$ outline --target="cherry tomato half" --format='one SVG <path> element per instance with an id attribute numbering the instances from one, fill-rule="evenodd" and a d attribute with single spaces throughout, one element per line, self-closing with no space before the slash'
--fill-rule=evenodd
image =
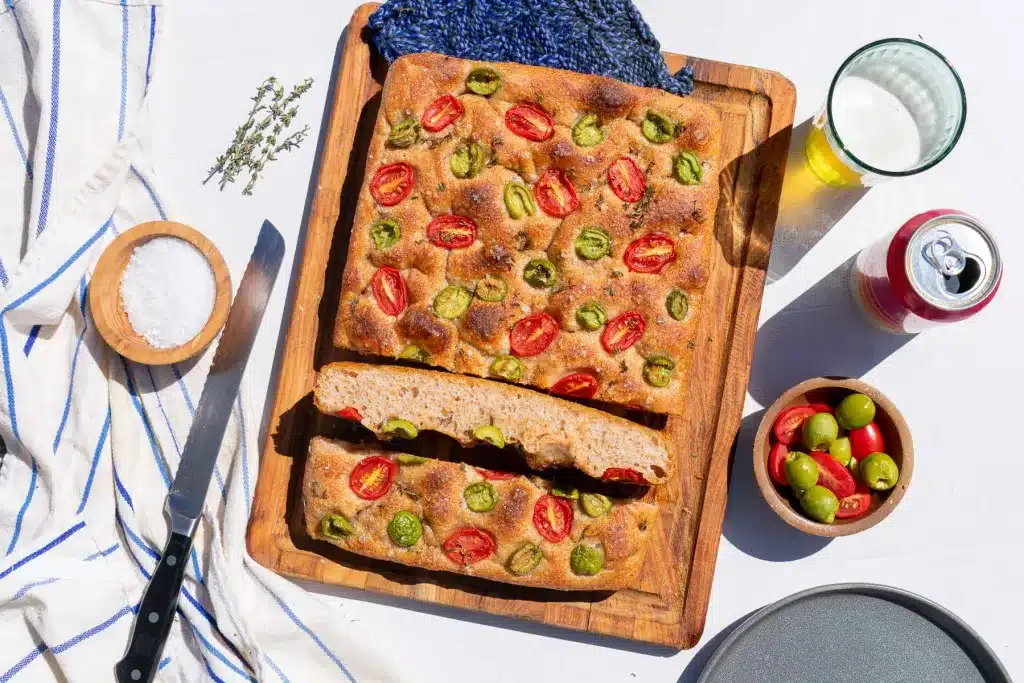
<path id="1" fill-rule="evenodd" d="M 539 179 L 534 187 L 534 194 L 537 202 L 543 211 L 549 215 L 560 218 L 569 215 L 579 207 L 579 201 L 578 196 L 573 185 L 561 170 L 549 169 Z"/>
<path id="2" fill-rule="evenodd" d="M 487 558 L 495 552 L 496 544 L 492 536 L 483 530 L 475 528 L 464 528 L 454 533 L 446 539 L 442 546 L 445 553 L 450 560 L 457 565 L 466 566 Z"/>
<path id="3" fill-rule="evenodd" d="M 512 328 L 510 334 L 510 349 L 515 356 L 524 357 L 536 356 L 548 348 L 557 336 L 559 329 L 557 321 L 547 313 L 539 312 L 522 318 Z"/>
<path id="4" fill-rule="evenodd" d="M 554 125 L 550 116 L 536 105 L 526 103 L 510 108 L 505 115 L 505 126 L 515 134 L 519 136 L 535 142 L 545 141 L 554 135 Z"/>
<path id="5" fill-rule="evenodd" d="M 552 543 L 557 543 L 567 538 L 570 532 L 573 520 L 573 509 L 571 503 L 564 498 L 553 496 L 545 493 L 535 504 L 533 515 L 533 523 L 539 534 Z"/>
<path id="6" fill-rule="evenodd" d="M 856 488 L 856 482 L 848 469 L 839 463 L 826 452 L 814 451 L 809 454 L 819 466 L 818 484 L 830 490 L 840 499 L 853 495 Z"/>
<path id="7" fill-rule="evenodd" d="M 635 162 L 630 157 L 621 157 L 610 166 L 607 173 L 607 178 L 612 191 L 623 201 L 632 203 L 640 200 L 646 192 L 646 183 L 642 172 Z"/>
<path id="8" fill-rule="evenodd" d="M 430 132 L 439 132 L 460 118 L 464 112 L 464 107 L 458 99 L 451 95 L 443 95 L 432 102 L 427 108 L 421 118 L 421 127 Z"/>
<path id="9" fill-rule="evenodd" d="M 389 266 L 384 266 L 377 270 L 371 280 L 371 287 L 378 306 L 387 316 L 398 316 L 406 309 L 408 296 L 406 286 L 398 270 Z"/>
<path id="10" fill-rule="evenodd" d="M 471 219 L 461 216 L 449 214 L 439 216 L 431 221 L 427 227 L 427 235 L 430 242 L 436 246 L 447 249 L 455 249 L 468 247 L 474 243 L 477 233 L 477 226 Z"/>
<path id="11" fill-rule="evenodd" d="M 861 482 L 858 482 L 854 493 L 839 500 L 839 506 L 836 512 L 836 519 L 851 519 L 863 516 L 870 511 L 872 499 L 871 496 L 871 489 Z"/>
<path id="12" fill-rule="evenodd" d="M 381 167 L 376 172 L 371 182 L 371 193 L 376 202 L 383 206 L 393 206 L 399 203 L 409 195 L 414 185 L 414 169 L 408 163 L 398 162 Z"/>
<path id="13" fill-rule="evenodd" d="M 366 500 L 375 500 L 386 494 L 391 485 L 396 467 L 393 461 L 387 458 L 379 456 L 371 456 L 360 461 L 352 471 L 349 479 L 350 487 L 357 496 Z"/>
<path id="14" fill-rule="evenodd" d="M 807 405 L 814 409 L 816 413 L 825 413 L 834 414 L 835 410 L 833 406 L 825 403 L 811 403 Z"/>
<path id="15" fill-rule="evenodd" d="M 877 452 L 885 452 L 885 443 L 882 435 L 877 423 L 871 422 L 866 426 L 848 431 L 848 437 L 850 441 L 852 454 L 859 462 L 872 453 Z"/>
<path id="16" fill-rule="evenodd" d="M 627 468 L 607 468 L 600 478 L 605 481 L 633 483 L 643 485 L 647 483 L 643 475 L 635 470 Z"/>
<path id="17" fill-rule="evenodd" d="M 552 393 L 571 397 L 589 399 L 594 397 L 598 389 L 598 379 L 591 374 L 587 373 L 574 373 L 563 378 L 550 387 Z"/>
<path id="18" fill-rule="evenodd" d="M 785 471 L 786 458 L 789 452 L 785 443 L 776 443 L 772 447 L 769 453 L 768 460 L 768 472 L 770 477 L 774 483 L 780 486 L 788 486 L 789 484 Z"/>
<path id="19" fill-rule="evenodd" d="M 608 322 L 601 336 L 601 343 L 608 352 L 613 354 L 626 350 L 637 342 L 642 336 L 646 329 L 646 322 L 642 314 L 637 311 L 626 311 Z"/>
<path id="20" fill-rule="evenodd" d="M 498 481 L 511 479 L 517 476 L 515 473 L 496 471 L 483 468 L 474 468 L 476 472 L 487 480 Z"/>
<path id="21" fill-rule="evenodd" d="M 789 407 L 782 411 L 777 418 L 773 426 L 773 432 L 777 440 L 783 444 L 790 445 L 800 440 L 803 423 L 808 418 L 817 412 L 811 407 L 806 405 Z"/>
<path id="22" fill-rule="evenodd" d="M 675 252 L 673 240 L 663 233 L 651 233 L 632 242 L 625 251 L 624 260 L 630 270 L 641 273 L 659 273 L 667 265 L 676 260 L 677 256 Z"/>
<path id="23" fill-rule="evenodd" d="M 358 409 L 349 406 L 336 413 L 336 416 L 350 420 L 361 421 L 363 418 Z"/>

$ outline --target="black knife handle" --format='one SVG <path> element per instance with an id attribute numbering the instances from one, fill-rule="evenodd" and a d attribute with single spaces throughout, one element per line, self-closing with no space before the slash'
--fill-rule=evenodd
<path id="1" fill-rule="evenodd" d="M 117 683 L 151 683 L 155 675 L 161 655 L 173 621 L 192 543 L 191 536 L 172 532 L 159 562 L 140 603 L 125 656 L 115 666 Z"/>

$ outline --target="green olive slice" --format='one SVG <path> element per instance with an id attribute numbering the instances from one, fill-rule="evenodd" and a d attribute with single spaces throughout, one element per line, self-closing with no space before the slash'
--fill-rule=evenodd
<path id="1" fill-rule="evenodd" d="M 381 430 L 384 435 L 389 438 L 394 438 L 411 439 L 416 438 L 418 434 L 418 430 L 415 425 L 409 421 L 404 419 L 394 418 L 386 421 Z"/>
<path id="2" fill-rule="evenodd" d="M 607 496 L 597 493 L 582 493 L 580 497 L 580 505 L 585 513 L 589 516 L 595 518 L 600 517 L 609 512 L 612 506 L 612 502 Z"/>
<path id="3" fill-rule="evenodd" d="M 435 313 L 440 317 L 446 319 L 455 319 L 462 315 L 468 308 L 471 302 L 473 295 L 466 288 L 454 285 L 450 285 L 437 294 L 433 301 L 432 307 Z"/>
<path id="4" fill-rule="evenodd" d="M 533 259 L 526 264 L 523 272 L 523 276 L 527 283 L 536 288 L 545 288 L 553 286 L 557 279 L 557 270 L 554 264 L 550 261 L 546 259 Z"/>
<path id="5" fill-rule="evenodd" d="M 574 574 L 581 576 L 593 576 L 600 572 L 603 567 L 603 552 L 598 548 L 580 543 L 576 546 L 571 553 L 570 558 L 570 566 Z"/>
<path id="6" fill-rule="evenodd" d="M 422 524 L 416 515 L 408 511 L 402 511 L 396 512 L 387 526 L 387 532 L 389 537 L 395 545 L 405 548 L 412 547 L 419 541 L 422 536 Z"/>
<path id="7" fill-rule="evenodd" d="M 395 457 L 399 464 L 410 466 L 416 466 L 428 462 L 429 458 L 417 455 L 405 453 L 400 453 Z"/>
<path id="8" fill-rule="evenodd" d="M 603 141 L 605 136 L 603 131 L 600 129 L 598 117 L 594 112 L 583 116 L 573 125 L 572 132 L 572 139 L 575 144 L 582 147 L 588 147 L 596 145 Z"/>
<path id="9" fill-rule="evenodd" d="M 450 159 L 450 167 L 453 174 L 457 177 L 462 179 L 471 178 L 477 175 L 482 170 L 485 159 L 485 154 L 482 146 L 475 142 L 468 142 L 461 145 L 455 150 Z"/>
<path id="10" fill-rule="evenodd" d="M 399 148 L 407 148 L 413 145 L 418 139 L 420 130 L 420 126 L 416 119 L 410 116 L 395 124 L 387 138 L 387 144 L 392 147 Z"/>
<path id="11" fill-rule="evenodd" d="M 491 364 L 489 368 L 490 372 L 495 375 L 511 381 L 518 381 L 522 379 L 525 371 L 525 367 L 521 361 L 513 356 L 509 355 L 503 355 L 497 357 Z"/>
<path id="12" fill-rule="evenodd" d="M 681 127 L 671 120 L 663 115 L 653 111 L 648 111 L 641 125 L 641 129 L 644 136 L 651 142 L 657 144 L 661 144 L 667 142 L 676 136 L 681 132 Z"/>
<path id="13" fill-rule="evenodd" d="M 686 317 L 689 307 L 687 294 L 683 291 L 679 289 L 673 289 L 669 294 L 666 300 L 666 308 L 671 317 L 676 320 L 682 320 Z"/>
<path id="14" fill-rule="evenodd" d="M 401 230 L 397 221 L 390 219 L 382 219 L 375 222 L 371 228 L 371 237 L 376 248 L 381 250 L 386 249 L 394 245 L 399 239 L 401 235 Z"/>
<path id="15" fill-rule="evenodd" d="M 611 239 L 607 232 L 599 228 L 586 228 L 578 236 L 575 242 L 575 248 L 576 252 L 581 258 L 589 260 L 597 260 L 609 254 L 611 250 Z"/>
<path id="16" fill-rule="evenodd" d="M 403 348 L 398 357 L 401 359 L 418 361 L 423 362 L 429 359 L 429 353 L 419 346 L 417 345 L 409 345 Z"/>
<path id="17" fill-rule="evenodd" d="M 321 519 L 320 526 L 320 531 L 323 536 L 330 539 L 339 540 L 348 535 L 353 533 L 354 529 L 351 523 L 343 516 L 339 514 L 328 514 Z"/>
<path id="18" fill-rule="evenodd" d="M 674 361 L 666 356 L 651 356 L 646 361 L 643 370 L 643 378 L 651 385 L 657 387 L 662 387 L 666 386 L 670 383 L 675 365 Z"/>
<path id="19" fill-rule="evenodd" d="M 508 286 L 504 280 L 498 276 L 489 274 L 478 281 L 475 290 L 475 294 L 479 299 L 489 302 L 499 302 L 505 299 L 508 290 Z"/>
<path id="20" fill-rule="evenodd" d="M 490 482 L 483 481 L 471 484 L 464 489 L 463 496 L 469 509 L 475 512 L 481 513 L 490 511 L 496 506 L 498 499 L 498 492 Z"/>
<path id="21" fill-rule="evenodd" d="M 484 67 L 472 69 L 466 79 L 466 86 L 469 91 L 482 96 L 488 96 L 495 93 L 502 86 L 502 80 L 500 75 L 492 69 Z"/>
<path id="22" fill-rule="evenodd" d="M 508 571 L 515 576 L 523 576 L 532 572 L 540 563 L 543 558 L 543 553 L 538 546 L 532 543 L 525 543 L 516 550 L 509 558 L 506 564 Z"/>
<path id="23" fill-rule="evenodd" d="M 536 207 L 534 199 L 530 191 L 524 184 L 516 182 L 507 182 L 504 188 L 503 197 L 506 208 L 511 218 L 518 219 L 533 215 L 536 211 Z"/>
<path id="24" fill-rule="evenodd" d="M 554 484 L 550 491 L 551 495 L 558 497 L 574 500 L 579 499 L 580 493 L 578 489 L 569 485 L 563 484 Z"/>
<path id="25" fill-rule="evenodd" d="M 475 429 L 473 434 L 476 439 L 490 444 L 499 448 L 504 448 L 505 442 L 501 429 L 493 425 L 484 425 Z"/>
<path id="26" fill-rule="evenodd" d="M 607 322 L 607 314 L 601 305 L 595 302 L 590 302 L 579 308 L 576 313 L 576 320 L 580 327 L 586 330 L 593 331 L 601 328 Z"/>
<path id="27" fill-rule="evenodd" d="M 698 158 L 693 153 L 687 152 L 682 152 L 673 159 L 673 174 L 677 181 L 686 185 L 695 185 L 701 183 L 703 176 L 703 168 Z"/>

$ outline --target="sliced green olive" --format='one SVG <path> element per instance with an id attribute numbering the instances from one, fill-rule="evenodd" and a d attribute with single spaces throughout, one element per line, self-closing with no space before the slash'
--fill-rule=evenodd
<path id="1" fill-rule="evenodd" d="M 536 288 L 545 288 L 553 286 L 557 279 L 557 270 L 554 264 L 550 261 L 546 259 L 533 259 L 527 263 L 524 269 L 523 276 L 527 283 Z"/>
<path id="2" fill-rule="evenodd" d="M 483 425 L 474 430 L 473 435 L 476 439 L 490 444 L 499 448 L 503 448 L 506 444 L 501 429 L 493 425 Z"/>
<path id="3" fill-rule="evenodd" d="M 645 380 L 654 387 L 662 387 L 666 386 L 670 383 L 675 365 L 674 361 L 666 356 L 652 356 L 647 359 L 643 369 L 643 375 Z"/>
<path id="4" fill-rule="evenodd" d="M 429 359 L 429 354 L 422 348 L 417 345 L 408 345 L 400 352 L 399 357 L 401 359 L 418 361 L 423 362 Z"/>
<path id="5" fill-rule="evenodd" d="M 503 196 L 506 208 L 511 218 L 516 219 L 520 219 L 526 216 L 531 216 L 536 212 L 536 207 L 534 199 L 530 191 L 524 184 L 516 182 L 509 182 L 505 184 Z"/>
<path id="6" fill-rule="evenodd" d="M 397 123 L 392 129 L 387 139 L 388 145 L 397 148 L 407 148 L 413 145 L 418 139 L 420 130 L 420 126 L 416 119 L 410 116 Z"/>
<path id="7" fill-rule="evenodd" d="M 461 145 L 455 150 L 450 159 L 450 167 L 452 172 L 456 177 L 464 179 L 474 177 L 480 172 L 483 167 L 485 159 L 485 152 L 480 144 L 473 142 L 468 142 Z"/>
<path id="8" fill-rule="evenodd" d="M 399 453 L 396 458 L 400 465 L 415 466 L 428 462 L 429 458 L 417 455 L 404 453 Z"/>
<path id="9" fill-rule="evenodd" d="M 607 322 L 607 314 L 601 305 L 595 302 L 585 304 L 576 311 L 576 321 L 582 328 L 591 331 L 599 329 Z"/>
<path id="10" fill-rule="evenodd" d="M 580 504 L 584 512 L 589 516 L 595 518 L 600 517 L 607 513 L 612 508 L 612 502 L 607 496 L 597 493 L 583 493 L 580 497 Z"/>
<path id="11" fill-rule="evenodd" d="M 401 230 L 399 225 L 395 220 L 389 219 L 382 219 L 374 223 L 371 228 L 371 236 L 375 246 L 378 249 L 386 249 L 394 245 L 399 239 L 401 235 Z"/>
<path id="12" fill-rule="evenodd" d="M 572 570 L 576 575 L 585 576 L 592 576 L 597 574 L 603 567 L 603 552 L 598 548 L 580 543 L 574 548 L 570 556 L 570 566 Z"/>
<path id="13" fill-rule="evenodd" d="M 382 432 L 386 437 L 391 438 L 413 439 L 417 437 L 418 433 L 418 429 L 410 421 L 402 419 L 394 418 L 385 422 L 382 428 Z"/>
<path id="14" fill-rule="evenodd" d="M 674 177 L 681 183 L 687 185 L 695 185 L 701 183 L 703 176 L 703 168 L 700 161 L 693 153 L 687 152 L 682 152 L 673 159 L 673 167 Z"/>
<path id="15" fill-rule="evenodd" d="M 389 537 L 395 545 L 405 548 L 412 547 L 419 541 L 422 536 L 422 524 L 416 515 L 408 511 L 402 511 L 396 512 L 387 526 L 387 532 Z"/>
<path id="16" fill-rule="evenodd" d="M 462 315 L 468 308 L 471 302 L 473 296 L 468 289 L 456 285 L 452 285 L 447 287 L 437 294 L 433 301 L 433 310 L 439 317 L 447 319 L 455 319 Z"/>
<path id="17" fill-rule="evenodd" d="M 575 144 L 582 147 L 587 147 L 596 145 L 603 141 L 605 136 L 599 125 L 598 114 L 590 113 L 579 119 L 574 125 L 572 129 L 572 138 Z"/>
<path id="18" fill-rule="evenodd" d="M 580 493 L 577 488 L 563 484 L 557 484 L 552 486 L 550 493 L 554 496 L 574 500 L 579 499 Z"/>
<path id="19" fill-rule="evenodd" d="M 641 129 L 644 136 L 653 143 L 657 144 L 661 144 L 669 141 L 681 132 L 681 127 L 668 118 L 654 111 L 648 111 L 641 125 Z"/>
<path id="20" fill-rule="evenodd" d="M 321 519 L 320 526 L 320 531 L 323 536 L 330 539 L 339 540 L 348 535 L 353 533 L 354 529 L 351 523 L 343 516 L 339 514 L 328 514 Z"/>
<path id="21" fill-rule="evenodd" d="M 479 299 L 489 302 L 499 302 L 505 299 L 508 290 L 508 286 L 504 280 L 498 276 L 487 274 L 478 282 L 475 289 L 475 294 Z"/>
<path id="22" fill-rule="evenodd" d="M 484 481 L 471 484 L 464 489 L 463 495 L 467 505 L 473 512 L 487 512 L 491 510 L 496 506 L 498 499 L 498 493 L 495 488 L 490 482 Z"/>
<path id="23" fill-rule="evenodd" d="M 686 317 L 689 307 L 687 294 L 681 290 L 677 289 L 673 289 L 669 294 L 666 300 L 666 308 L 671 317 L 676 320 L 682 320 Z"/>
<path id="24" fill-rule="evenodd" d="M 525 367 L 522 362 L 513 356 L 509 355 L 504 355 L 496 357 L 489 369 L 491 373 L 495 375 L 511 381 L 518 381 L 523 378 Z"/>
<path id="25" fill-rule="evenodd" d="M 468 90 L 476 94 L 484 96 L 488 96 L 495 93 L 501 86 L 502 82 L 501 76 L 493 69 L 481 67 L 473 69 L 466 78 L 466 86 Z"/>
<path id="26" fill-rule="evenodd" d="M 599 228 L 587 228 L 580 233 L 575 242 L 575 249 L 577 254 L 582 258 L 589 260 L 597 260 L 609 254 L 611 250 L 611 239 L 607 232 Z"/>
<path id="27" fill-rule="evenodd" d="M 523 576 L 532 572 L 540 563 L 543 558 L 543 554 L 539 547 L 531 543 L 525 543 L 516 550 L 508 559 L 506 566 L 509 572 L 516 576 Z"/>

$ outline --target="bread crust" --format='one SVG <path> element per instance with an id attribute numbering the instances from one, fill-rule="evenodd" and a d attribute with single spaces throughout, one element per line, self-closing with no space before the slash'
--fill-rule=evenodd
<path id="1" fill-rule="evenodd" d="M 413 344 L 429 353 L 428 363 L 461 373 L 487 377 L 494 357 L 511 353 L 509 332 L 524 316 L 543 311 L 554 317 L 561 328 L 555 341 L 539 355 L 520 358 L 526 369 L 521 382 L 546 389 L 570 374 L 585 372 L 598 378 L 597 399 L 663 413 L 679 413 L 686 397 L 686 378 L 697 336 L 709 268 L 718 193 L 720 114 L 706 103 L 597 76 L 519 64 L 472 62 L 435 54 L 413 54 L 394 61 L 387 78 L 354 221 L 334 337 L 336 346 L 393 358 Z M 569 176 L 579 198 L 579 208 L 561 220 L 538 208 L 533 215 L 513 220 L 503 202 L 503 187 L 510 182 L 524 183 L 531 190 L 547 169 L 559 169 Z M 641 312 L 647 325 L 641 340 L 614 355 L 601 346 L 602 331 L 581 329 L 575 315 L 580 306 L 593 302 L 602 305 L 609 321 L 627 311 Z M 465 113 L 438 133 L 421 130 L 417 142 L 404 149 L 386 144 L 393 127 L 410 116 L 419 121 L 425 109 L 441 95 L 457 96 Z M 502 276 L 509 288 L 502 302 L 486 302 L 474 296 L 468 310 L 454 321 L 441 318 L 430 309 L 435 296 L 448 285 L 460 285 L 472 291 L 484 274 Z M 672 238 L 676 259 L 656 274 L 632 272 L 623 257 L 631 242 L 655 232 Z M 407 198 L 391 208 L 377 204 L 369 189 L 376 170 L 398 161 L 414 168 L 414 185 Z M 555 128 L 551 138 L 537 143 L 509 132 L 503 117 L 511 107 L 529 101 L 549 113 Z M 432 219 L 446 213 L 470 218 L 477 226 L 476 240 L 467 248 L 445 249 L 431 243 L 425 230 Z M 394 317 L 379 308 L 370 284 L 375 272 L 384 265 L 398 269 L 408 291 L 407 307 Z M 649 195 L 629 204 L 615 196 L 606 178 L 609 167 L 626 156 L 643 171 Z M 475 177 L 459 180 L 450 169 L 449 160 L 459 146 L 471 140 L 482 146 L 487 162 Z M 597 225 L 611 236 L 611 253 L 595 261 L 577 255 L 574 242 L 582 230 Z M 641 134 L 641 123 L 650 110 L 685 126 L 676 138 L 654 145 Z M 488 98 L 466 91 L 466 76 L 474 67 L 492 68 L 502 76 L 502 87 Z M 597 113 L 605 136 L 601 143 L 585 148 L 572 143 L 572 126 L 587 113 Z M 697 185 L 683 185 L 672 177 L 673 157 L 684 151 L 698 155 L 704 179 Z M 526 263 L 537 258 L 549 259 L 559 271 L 555 286 L 536 289 L 522 278 Z M 668 385 L 656 388 L 644 380 L 644 365 L 651 356 L 667 356 L 676 364 Z M 402 234 L 394 245 L 378 249 L 371 237 L 371 225 L 384 217 L 398 222 Z M 690 308 L 681 321 L 669 316 L 665 303 L 672 289 L 685 291 Z"/>
<path id="2" fill-rule="evenodd" d="M 396 464 L 395 476 L 387 493 L 372 502 L 356 496 L 348 482 L 354 468 L 366 457 L 381 456 L 394 459 L 396 455 L 376 447 L 357 446 L 321 437 L 312 438 L 303 481 L 302 498 L 308 535 L 363 556 L 434 570 L 445 571 L 527 586 L 566 590 L 618 590 L 632 585 L 642 566 L 649 537 L 654 533 L 655 505 L 637 501 L 614 501 L 611 511 L 595 519 L 586 515 L 577 501 L 564 499 L 573 506 L 573 521 L 568 538 L 553 544 L 538 532 L 532 521 L 536 502 L 550 491 L 549 483 L 521 476 L 490 482 L 499 497 L 493 510 L 477 513 L 469 509 L 462 494 L 466 486 L 486 479 L 468 465 L 431 459 L 416 465 Z M 451 535 L 465 528 L 476 528 L 490 535 L 496 548 L 488 558 L 464 566 L 451 561 L 441 546 Z M 398 547 L 388 536 L 387 527 L 395 513 L 405 510 L 422 520 L 422 538 L 409 548 Z M 579 543 L 602 550 L 604 568 L 594 576 L 577 576 L 570 567 L 570 554 Z M 525 543 L 534 543 L 545 556 L 533 571 L 523 576 L 513 575 L 506 567 L 511 555 Z M 328 514 L 341 514 L 354 526 L 351 534 L 339 538 L 327 538 L 320 530 L 321 520 Z"/>

